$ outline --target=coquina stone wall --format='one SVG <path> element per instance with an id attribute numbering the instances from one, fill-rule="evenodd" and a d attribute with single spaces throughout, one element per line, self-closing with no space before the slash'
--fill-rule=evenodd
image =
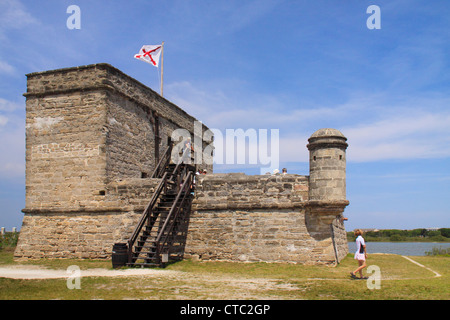
<path id="1" fill-rule="evenodd" d="M 26 204 L 19 242 L 15 254 L 17 258 L 24 257 L 106 257 L 111 254 L 111 249 L 114 242 L 124 241 L 134 229 L 140 214 L 152 195 L 152 188 L 156 182 L 149 178 L 167 145 L 174 129 L 183 129 L 194 138 L 194 126 L 196 119 L 152 90 L 108 64 L 96 64 L 85 66 L 33 73 L 27 75 L 26 109 Z M 212 165 L 205 165 L 208 171 L 212 173 Z M 201 134 L 209 128 L 201 125 Z"/>
<path id="2" fill-rule="evenodd" d="M 200 177 L 196 189 L 196 196 L 193 205 L 186 245 L 186 257 L 205 260 L 214 260 L 282 262 L 290 262 L 310 264 L 333 264 L 340 261 L 348 252 L 346 239 L 342 239 L 342 230 L 345 235 L 342 218 L 342 213 L 346 203 L 329 202 L 326 210 L 318 213 L 316 206 L 309 202 L 309 177 L 291 174 L 283 175 L 273 175 L 248 176 L 244 174 L 215 174 Z"/>
<path id="3" fill-rule="evenodd" d="M 108 64 L 98 64 L 28 74 L 26 100 L 26 207 L 15 258 L 110 258 L 113 244 L 128 240 L 160 180 L 148 178 L 168 144 L 174 130 L 183 128 L 195 143 L 195 137 L 204 136 L 208 128 L 203 125 L 196 131 L 196 119 L 142 84 Z M 208 260 L 254 261 L 334 264 L 342 259 L 348 252 L 343 216 L 343 212 L 348 203 L 345 192 L 346 138 L 336 129 L 320 129 L 310 137 L 308 147 L 310 154 L 310 175 L 306 176 L 292 174 L 278 175 L 212 174 L 211 153 L 203 154 L 207 159 L 198 167 L 208 169 L 209 175 L 198 176 L 185 249 L 185 257 Z M 202 148 L 211 147 L 208 141 L 201 141 Z"/>
<path id="4" fill-rule="evenodd" d="M 82 209 L 70 208 L 63 210 L 58 208 L 32 211 L 25 214 L 22 224 L 19 241 L 15 253 L 15 259 L 26 258 L 34 259 L 41 258 L 110 258 L 113 244 L 117 242 L 125 242 L 131 235 L 145 207 L 148 203 L 154 190 L 159 183 L 161 179 L 150 179 L 130 178 L 107 184 L 102 208 L 86 208 Z"/>

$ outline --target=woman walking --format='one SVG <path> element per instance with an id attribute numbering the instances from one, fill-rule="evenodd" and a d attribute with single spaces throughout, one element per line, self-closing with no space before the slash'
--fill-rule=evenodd
<path id="1" fill-rule="evenodd" d="M 359 265 L 357 269 L 352 272 L 350 272 L 352 279 L 357 279 L 356 274 L 358 271 L 360 275 L 360 279 L 367 279 L 367 277 L 363 277 L 362 272 L 362 271 L 366 266 L 367 253 L 366 248 L 365 242 L 362 236 L 363 233 L 361 229 L 356 229 L 354 233 L 357 237 L 356 240 L 356 244 L 357 250 L 354 257 L 358 262 Z"/>

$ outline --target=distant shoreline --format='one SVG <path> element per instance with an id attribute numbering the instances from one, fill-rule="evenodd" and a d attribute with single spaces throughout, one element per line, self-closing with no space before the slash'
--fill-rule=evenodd
<path id="1" fill-rule="evenodd" d="M 431 243 L 450 243 L 450 239 L 446 240 L 439 240 L 441 241 L 426 239 L 418 239 L 408 238 L 404 240 L 399 240 L 393 241 L 388 239 L 390 238 L 385 239 L 381 238 L 377 238 L 365 237 L 365 241 L 368 242 L 384 242 L 389 243 L 408 242 L 412 242 Z M 353 239 L 347 238 L 348 242 L 353 242 L 355 241 L 354 237 Z"/>
<path id="2" fill-rule="evenodd" d="M 368 230 L 364 232 L 363 236 L 366 241 L 371 242 L 406 242 L 449 243 L 450 241 L 450 228 L 429 229 L 421 228 L 416 229 L 408 230 L 390 229 Z M 355 237 L 353 230 L 352 231 L 347 232 L 347 241 L 354 241 Z"/>

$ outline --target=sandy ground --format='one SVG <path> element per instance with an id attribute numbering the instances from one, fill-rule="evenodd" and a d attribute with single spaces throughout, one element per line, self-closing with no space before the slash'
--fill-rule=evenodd
<path id="1" fill-rule="evenodd" d="M 167 290 L 172 294 L 171 299 L 191 299 L 196 296 L 196 299 L 278 299 L 278 297 L 265 292 L 272 290 L 292 291 L 291 290 L 299 291 L 305 290 L 295 285 L 281 282 L 277 279 L 246 278 L 200 274 L 190 274 L 188 279 L 185 272 L 179 271 L 152 269 L 142 268 L 136 269 L 111 270 L 110 269 L 95 269 L 81 270 L 79 277 L 99 277 L 136 276 L 147 279 L 151 278 L 153 282 L 148 282 L 141 290 L 150 290 L 151 293 L 158 287 L 160 283 L 165 285 Z M 19 279 L 53 279 L 62 278 L 67 279 L 74 275 L 72 271 L 49 269 L 41 266 L 19 265 L 0 267 L 0 277 Z M 176 285 L 171 285 L 166 283 L 167 280 L 176 282 Z M 100 289 L 109 289 L 108 285 L 101 285 Z"/>
<path id="2" fill-rule="evenodd" d="M 41 266 L 25 265 L 13 265 L 15 266 L 0 267 L 0 277 L 19 279 L 48 279 L 67 278 L 74 275 L 74 270 L 67 270 L 61 269 L 57 270 L 53 269 L 49 269 Z M 93 269 L 80 270 L 80 276 L 85 277 L 105 277 L 128 276 L 181 276 L 185 273 L 179 271 L 166 270 L 162 269 L 134 268 L 120 270 L 114 270 L 98 268 Z M 418 263 L 409 257 L 403 256 L 402 257 L 419 266 L 426 269 L 435 274 L 435 277 L 441 277 L 441 275 L 435 271 Z M 315 278 L 307 280 L 345 280 L 343 279 L 320 279 Z"/>
<path id="3" fill-rule="evenodd" d="M 300 299 L 311 283 L 319 281 L 349 281 L 349 277 L 339 278 L 306 278 L 294 281 L 265 278 L 250 278 L 245 276 L 208 274 L 190 274 L 185 272 L 161 269 L 134 268 L 118 270 L 99 268 L 83 270 L 75 269 L 50 269 L 43 266 L 31 265 L 9 265 L 0 267 L 0 277 L 16 279 L 69 279 L 75 277 L 137 277 L 136 283 L 140 286 L 140 290 L 147 290 L 149 295 L 155 295 L 161 284 L 165 289 L 165 293 L 172 299 L 209 299 L 256 299 L 260 300 L 271 299 Z M 430 278 L 434 272 L 434 277 L 442 276 L 435 271 L 418 263 L 409 257 L 403 257 L 410 262 L 430 271 Z M 105 290 L 118 288 L 105 284 L 94 284 L 94 288 Z M 379 280 L 406 280 L 401 277 L 383 277 Z M 123 285 L 126 293 L 129 288 L 128 282 Z M 156 296 L 164 300 L 168 296 Z M 116 283 L 112 286 L 121 285 Z M 74 275 L 74 271 L 79 273 Z"/>
<path id="4" fill-rule="evenodd" d="M 0 267 L 0 277 L 19 279 L 47 279 L 68 278 L 75 275 L 74 272 L 79 272 L 78 276 L 85 277 L 106 277 L 129 276 L 143 276 L 164 277 L 169 276 L 178 277 L 176 276 L 182 277 L 185 272 L 160 269 L 136 268 L 112 270 L 111 269 L 95 268 L 86 270 L 72 269 L 68 268 L 67 270 L 61 269 L 50 269 L 41 266 L 25 265 L 13 265 L 15 266 Z M 441 275 L 435 271 L 418 263 L 409 257 L 403 256 L 402 257 L 419 266 L 433 272 L 435 277 L 441 277 Z M 346 280 L 344 279 L 325 279 L 313 278 L 307 280 Z M 78 268 L 76 265 L 72 267 Z"/>
<path id="5" fill-rule="evenodd" d="M 60 269 L 58 270 L 45 268 L 40 266 L 20 265 L 14 265 L 16 266 L 0 267 L 0 277 L 19 279 L 48 279 L 67 278 L 73 275 L 75 270 L 66 270 Z M 144 268 L 138 269 L 110 270 L 108 269 L 94 268 L 96 269 L 80 270 L 80 275 L 83 277 L 105 277 L 128 276 L 160 276 L 175 275 L 181 272 L 167 270 L 149 269 Z"/>

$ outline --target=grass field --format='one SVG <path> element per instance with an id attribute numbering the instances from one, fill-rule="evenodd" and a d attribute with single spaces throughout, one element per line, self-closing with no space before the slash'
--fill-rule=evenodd
<path id="1" fill-rule="evenodd" d="M 448 300 L 450 296 L 450 257 L 434 256 L 410 257 L 422 267 L 398 255 L 370 254 L 366 264 L 379 267 L 381 278 L 378 289 L 369 289 L 367 284 L 375 284 L 375 280 L 351 280 L 348 273 L 356 268 L 356 261 L 349 255 L 337 267 L 296 265 L 297 264 L 268 263 L 200 262 L 182 261 L 169 265 L 163 272 L 145 276 L 115 277 L 83 277 L 83 270 L 94 268 L 104 268 L 111 269 L 111 261 L 81 260 L 44 260 L 28 262 L 20 262 L 21 265 L 28 264 L 34 268 L 38 266 L 42 268 L 65 269 L 71 265 L 80 266 L 81 273 L 80 289 L 67 289 L 67 279 L 51 279 L 29 280 L 4 278 L 0 273 L 0 299 L 5 300 L 40 300 L 59 299 L 63 300 L 124 299 L 177 300 L 181 299 L 198 300 L 208 299 L 223 300 L 280 300 L 297 300 L 301 299 L 316 300 L 344 300 L 351 299 L 370 300 L 374 299 L 381 300 Z M 0 254 L 0 267 L 13 267 L 19 264 L 12 260 L 12 249 L 4 249 Z M 376 274 L 365 274 L 372 277 Z"/>

